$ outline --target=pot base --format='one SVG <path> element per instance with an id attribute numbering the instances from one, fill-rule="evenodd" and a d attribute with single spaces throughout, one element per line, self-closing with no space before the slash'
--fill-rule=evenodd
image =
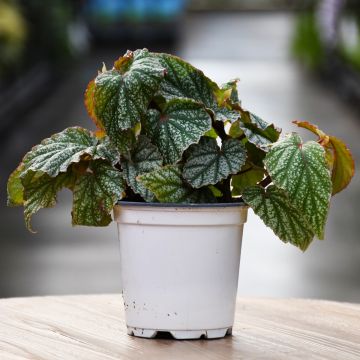
<path id="1" fill-rule="evenodd" d="M 153 338 L 157 336 L 158 332 L 166 332 L 171 334 L 173 338 L 180 340 L 191 339 L 198 339 L 202 338 L 212 339 L 221 338 L 227 335 L 232 335 L 232 327 L 216 329 L 204 330 L 206 329 L 198 330 L 162 330 L 148 329 L 136 328 L 127 326 L 127 333 L 133 336 L 145 338 Z"/>

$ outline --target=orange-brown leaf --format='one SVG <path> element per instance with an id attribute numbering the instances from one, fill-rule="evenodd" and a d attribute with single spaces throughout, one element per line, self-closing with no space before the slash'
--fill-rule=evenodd
<path id="1" fill-rule="evenodd" d="M 312 132 L 318 136 L 319 138 L 318 142 L 319 142 L 320 145 L 325 146 L 329 143 L 329 136 L 325 134 L 322 130 L 319 129 L 317 125 L 312 124 L 306 121 L 293 121 L 293 123 L 300 127 L 304 128 Z"/>
<path id="2" fill-rule="evenodd" d="M 333 186 L 332 195 L 334 195 L 342 190 L 347 187 L 351 180 L 354 175 L 355 170 L 355 166 L 353 158 L 350 152 L 345 143 L 344 143 L 339 139 L 333 136 L 330 136 L 330 142 L 332 147 L 334 151 L 334 161 L 332 175 L 332 180 Z"/>
<path id="3" fill-rule="evenodd" d="M 86 89 L 84 96 L 84 100 L 85 106 L 90 117 L 94 122 L 99 131 L 104 131 L 104 129 L 101 123 L 97 117 L 95 113 L 95 100 L 94 96 L 95 92 L 95 80 L 91 80 L 93 81 L 90 81 Z"/>

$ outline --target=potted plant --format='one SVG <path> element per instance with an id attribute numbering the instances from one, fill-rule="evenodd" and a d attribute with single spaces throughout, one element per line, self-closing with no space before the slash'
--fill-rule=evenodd
<path id="1" fill-rule="evenodd" d="M 219 86 L 190 64 L 175 56 L 150 52 L 145 49 L 127 53 L 116 61 L 112 69 L 103 68 L 89 84 L 85 93 L 85 106 L 98 129 L 95 133 L 79 127 L 69 128 L 44 140 L 27 153 L 8 181 L 8 204 L 24 206 L 25 224 L 31 232 L 31 216 L 42 208 L 55 206 L 57 192 L 64 187 L 73 191 L 72 225 L 106 226 L 110 223 L 113 209 L 120 237 L 123 292 L 128 332 L 137 336 L 152 337 L 159 331 L 170 331 L 175 338 L 221 337 L 231 332 L 234 316 L 242 233 L 248 205 L 280 239 L 305 251 L 314 237 L 322 240 L 331 197 L 347 186 L 354 173 L 353 158 L 344 143 L 307 122 L 294 122 L 299 126 L 309 130 L 317 136 L 317 140 L 303 143 L 299 135 L 293 132 L 280 139 L 280 129 L 243 108 L 238 98 L 237 79 Z"/>

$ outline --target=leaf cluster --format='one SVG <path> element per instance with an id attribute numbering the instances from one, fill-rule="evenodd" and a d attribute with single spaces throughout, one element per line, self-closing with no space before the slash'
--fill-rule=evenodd
<path id="1" fill-rule="evenodd" d="M 213 203 L 246 202 L 281 239 L 305 250 L 315 235 L 322 239 L 331 196 L 345 188 L 353 176 L 354 166 L 350 152 L 339 139 L 325 134 L 315 126 L 305 122 L 297 122 L 298 126 L 304 127 L 317 135 L 319 140 L 303 143 L 298 134 L 290 134 L 279 140 L 281 130 L 242 107 L 238 95 L 236 79 L 219 86 L 190 64 L 175 56 L 142 49 L 127 53 L 116 61 L 110 70 L 103 68 L 89 84 L 85 93 L 85 105 L 98 130 L 94 133 L 79 127 L 69 128 L 44 140 L 28 152 L 19 166 L 8 178 L 8 205 L 23 205 L 26 224 L 31 231 L 30 217 L 42 208 L 55 206 L 57 192 L 63 188 L 73 191 L 72 221 L 74 225 L 104 226 L 110 223 L 112 207 L 120 200 L 148 202 L 187 203 Z"/>

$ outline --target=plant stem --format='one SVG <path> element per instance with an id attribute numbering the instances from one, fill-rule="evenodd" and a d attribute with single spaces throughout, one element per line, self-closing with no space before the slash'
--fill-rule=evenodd
<path id="1" fill-rule="evenodd" d="M 226 140 L 228 137 L 228 136 L 225 131 L 223 122 L 218 121 L 213 121 L 213 127 L 218 135 L 220 137 L 222 141 Z"/>
<path id="2" fill-rule="evenodd" d="M 221 198 L 221 202 L 229 203 L 232 202 L 232 198 L 230 186 L 231 178 L 231 176 L 230 176 L 224 180 L 223 181 L 219 187 L 223 194 L 223 195 Z"/>
<path id="3" fill-rule="evenodd" d="M 265 188 L 265 187 L 269 185 L 272 181 L 270 177 L 271 176 L 267 176 L 258 184 L 261 186 Z"/>

